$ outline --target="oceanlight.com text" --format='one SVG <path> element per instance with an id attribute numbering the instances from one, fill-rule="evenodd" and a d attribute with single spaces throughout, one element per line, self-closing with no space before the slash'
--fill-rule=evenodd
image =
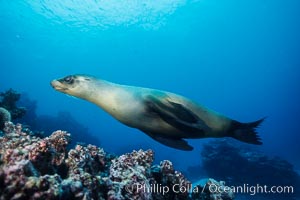
<path id="1" fill-rule="evenodd" d="M 254 196 L 252 195 L 261 194 L 293 194 L 294 192 L 294 187 L 292 186 L 270 186 L 257 184 L 255 185 L 244 184 L 240 186 L 221 186 L 213 184 L 209 184 L 211 185 L 207 186 L 210 192 L 213 193 L 219 193 L 226 192 L 224 193 L 232 192 L 236 194 L 248 194 Z"/>

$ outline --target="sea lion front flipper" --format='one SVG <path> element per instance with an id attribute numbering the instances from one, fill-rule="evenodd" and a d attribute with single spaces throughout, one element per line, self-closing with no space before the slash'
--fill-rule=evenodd
<path id="1" fill-rule="evenodd" d="M 149 112 L 150 113 L 154 113 L 156 114 L 162 119 L 169 124 L 177 129 L 187 133 L 190 134 L 190 137 L 198 137 L 201 132 L 204 136 L 204 130 L 208 130 L 208 127 L 203 120 L 202 120 L 194 113 L 183 105 L 178 103 L 173 102 L 167 99 L 160 100 L 160 99 L 153 96 L 149 96 L 147 101 L 146 102 L 147 108 Z"/>
<path id="2" fill-rule="evenodd" d="M 193 147 L 188 144 L 188 142 L 180 138 L 175 138 L 177 139 L 172 138 L 162 137 L 155 133 L 151 133 L 143 131 L 145 133 L 153 139 L 160 143 L 165 145 L 176 149 L 188 151 L 192 151 L 193 149 Z"/>

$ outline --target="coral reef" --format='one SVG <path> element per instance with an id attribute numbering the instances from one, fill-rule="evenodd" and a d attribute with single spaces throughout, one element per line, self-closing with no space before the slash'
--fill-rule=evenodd
<path id="1" fill-rule="evenodd" d="M 23 107 L 19 107 L 17 106 L 17 102 L 20 99 L 21 95 L 12 89 L 10 89 L 8 90 L 0 93 L 0 107 L 2 107 L 6 109 L 10 112 L 12 120 L 20 118 L 25 115 L 26 111 L 27 110 Z"/>
<path id="2" fill-rule="evenodd" d="M 102 149 L 93 145 L 82 146 L 78 145 L 73 149 L 67 150 L 67 146 L 70 141 L 70 134 L 64 131 L 56 131 L 46 138 L 40 138 L 23 131 L 24 129 L 20 123 L 15 125 L 11 122 L 6 122 L 3 130 L 4 134 L 0 139 L 0 200 L 10 199 L 15 200 L 21 200 L 25 199 L 34 200 L 58 200 L 62 199 L 67 200 L 102 200 L 106 199 L 113 200 L 131 199 L 152 200 L 165 200 L 169 199 L 180 200 L 185 200 L 192 199 L 191 194 L 191 183 L 179 172 L 175 170 L 171 162 L 167 160 L 163 161 L 158 165 L 153 165 L 154 153 L 152 150 L 143 151 L 145 150 L 134 151 L 117 157 L 106 152 Z"/>
<path id="3" fill-rule="evenodd" d="M 10 122 L 11 120 L 11 116 L 9 111 L 2 107 L 0 107 L 0 131 L 3 130 L 5 123 L 6 122 Z"/>

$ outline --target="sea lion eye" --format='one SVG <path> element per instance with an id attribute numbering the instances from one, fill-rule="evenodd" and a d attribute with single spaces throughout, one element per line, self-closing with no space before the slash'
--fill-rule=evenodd
<path id="1" fill-rule="evenodd" d="M 71 84 L 75 81 L 74 80 L 73 76 L 68 76 L 64 78 L 63 81 L 69 84 Z"/>

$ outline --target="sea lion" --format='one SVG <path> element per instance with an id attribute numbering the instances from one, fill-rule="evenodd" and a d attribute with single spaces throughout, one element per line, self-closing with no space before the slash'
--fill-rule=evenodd
<path id="1" fill-rule="evenodd" d="M 137 128 L 155 140 L 167 146 L 183 150 L 189 151 L 193 149 L 184 139 L 197 138 L 206 138 L 213 137 L 217 138 L 224 137 L 231 137 L 243 142 L 260 145 L 262 143 L 256 131 L 257 127 L 265 118 L 249 123 L 243 123 L 236 121 L 198 104 L 182 96 L 169 92 L 153 89 L 131 86 L 117 84 L 85 75 L 70 75 L 65 77 L 51 82 L 52 87 L 56 90 L 91 102 L 97 105 L 122 123 L 130 127 Z"/>

